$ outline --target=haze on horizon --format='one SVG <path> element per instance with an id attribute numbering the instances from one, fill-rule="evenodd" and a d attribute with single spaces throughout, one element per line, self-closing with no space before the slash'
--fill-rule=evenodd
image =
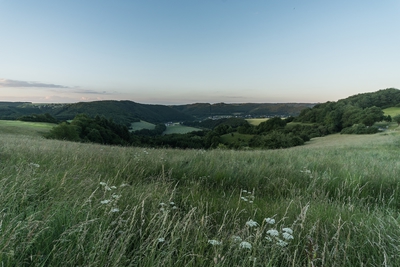
<path id="1" fill-rule="evenodd" d="M 0 31 L 2 35 L 0 46 L 0 101 L 26 101 L 38 103 L 60 103 L 101 100 L 130 100 L 141 103 L 174 104 L 186 104 L 200 102 L 215 103 L 219 102 L 232 103 L 320 102 L 335 101 L 355 94 L 375 91 L 391 87 L 400 88 L 399 62 L 400 24 L 400 0 L 377 1 L 371 0 L 305 1 L 241 0 L 182 0 L 116 1 L 95 0 L 82 1 L 18 0 L 0 0 Z"/>

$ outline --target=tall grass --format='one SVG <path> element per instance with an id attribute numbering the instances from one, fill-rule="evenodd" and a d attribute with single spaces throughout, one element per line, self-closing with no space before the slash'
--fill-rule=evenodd
<path id="1" fill-rule="evenodd" d="M 400 143 L 400 137 L 394 134 L 379 134 L 371 136 L 333 136 L 313 140 L 309 145 L 285 150 L 234 151 L 228 150 L 182 150 L 117 147 L 47 140 L 32 136 L 2 135 L 0 142 L 0 204 L 0 261 L 3 266 L 399 266 L 400 232 L 398 211 L 400 207 L 399 183 L 397 178 L 400 168 L 397 155 Z M 286 234 L 287 227 L 292 230 L 292 239 Z"/>

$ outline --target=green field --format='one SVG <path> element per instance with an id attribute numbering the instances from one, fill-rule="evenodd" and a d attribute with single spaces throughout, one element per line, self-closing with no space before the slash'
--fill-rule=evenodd
<path id="1" fill-rule="evenodd" d="M 288 149 L 240 151 L 230 150 L 180 150 L 109 146 L 42 139 L 25 123 L 26 128 L 21 135 L 0 132 L 0 187 L 0 217 L 0 261 L 3 266 L 225 266 L 348 266 L 400 266 L 398 254 L 400 247 L 400 195 L 398 150 L 400 146 L 400 134 L 394 131 L 370 135 L 333 135 L 313 139 L 305 145 Z"/>
<path id="2" fill-rule="evenodd" d="M 248 120 L 249 124 L 256 126 L 257 126 L 261 123 L 269 119 L 267 118 L 255 118 L 251 119 L 246 119 L 247 122 Z"/>
<path id="3" fill-rule="evenodd" d="M 147 129 L 152 130 L 155 128 L 155 124 L 154 124 L 144 121 L 140 120 L 142 121 L 138 122 L 131 123 L 130 129 L 131 131 L 135 131 L 143 129 Z"/>
<path id="4" fill-rule="evenodd" d="M 0 134 L 16 134 L 33 135 L 40 136 L 44 133 L 50 131 L 56 124 L 49 123 L 31 122 L 27 122 L 12 120 L 0 120 Z"/>
<path id="5" fill-rule="evenodd" d="M 389 115 L 392 117 L 397 116 L 395 115 L 400 115 L 400 107 L 392 107 L 384 109 L 383 108 L 384 113 L 386 116 Z"/>
<path id="6" fill-rule="evenodd" d="M 179 123 L 175 123 L 168 125 L 166 131 L 164 131 L 164 135 L 177 133 L 178 134 L 183 134 L 195 131 L 201 131 L 201 129 L 187 126 L 182 125 Z"/>

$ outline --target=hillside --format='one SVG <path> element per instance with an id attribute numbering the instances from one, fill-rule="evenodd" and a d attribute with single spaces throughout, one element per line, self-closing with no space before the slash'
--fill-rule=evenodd
<path id="1" fill-rule="evenodd" d="M 196 104 L 179 105 L 171 106 L 175 109 L 186 114 L 193 116 L 199 119 L 203 119 L 208 117 L 217 116 L 230 116 L 234 115 L 245 116 L 257 117 L 262 116 L 270 116 L 268 117 L 277 116 L 285 117 L 288 116 L 297 116 L 303 109 L 312 107 L 316 104 L 308 103 L 253 103 L 233 104 L 219 103 L 215 104 L 203 103 L 194 103 Z"/>
<path id="2" fill-rule="evenodd" d="M 68 120 L 72 119 L 78 114 L 86 114 L 92 117 L 97 115 L 112 119 L 116 122 L 128 125 L 133 122 L 143 120 L 152 123 L 159 123 L 185 121 L 192 121 L 195 119 L 202 119 L 211 116 L 233 116 L 237 115 L 244 116 L 294 116 L 299 114 L 302 109 L 313 106 L 313 104 L 291 103 L 283 104 L 227 104 L 223 103 L 217 104 L 210 104 L 206 103 L 171 106 L 161 105 L 142 104 L 130 101 L 117 101 L 109 100 L 107 101 L 81 102 L 70 104 L 34 104 L 27 102 L 0 102 L 0 119 L 14 120 L 22 116 L 34 114 L 41 114 L 48 113 L 59 120 Z"/>

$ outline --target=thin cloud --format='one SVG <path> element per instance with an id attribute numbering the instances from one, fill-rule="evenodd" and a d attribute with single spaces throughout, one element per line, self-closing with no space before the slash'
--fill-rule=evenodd
<path id="1" fill-rule="evenodd" d="M 51 84 L 35 82 L 22 81 L 16 80 L 4 79 L 0 79 L 0 87 L 3 88 L 65 88 L 69 88 L 71 87 L 61 85 Z"/>
<path id="2" fill-rule="evenodd" d="M 75 89 L 76 90 L 72 91 L 72 93 L 85 94 L 112 94 L 106 91 L 98 91 L 87 89 Z"/>

